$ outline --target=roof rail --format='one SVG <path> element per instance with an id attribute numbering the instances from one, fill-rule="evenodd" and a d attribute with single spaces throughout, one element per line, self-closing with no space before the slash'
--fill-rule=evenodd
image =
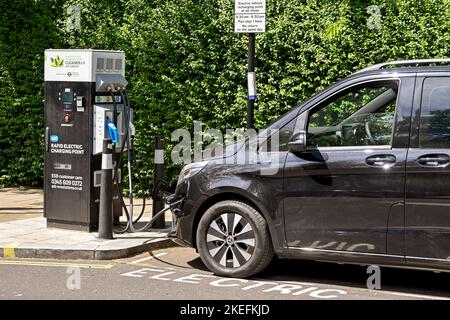
<path id="1" fill-rule="evenodd" d="M 376 64 L 356 72 L 357 73 L 369 71 L 379 70 L 384 68 L 388 66 L 403 66 L 424 65 L 430 65 L 434 63 L 443 63 L 447 62 L 450 66 L 450 58 L 445 58 L 441 59 L 428 59 L 408 60 L 404 60 L 388 62 Z"/>

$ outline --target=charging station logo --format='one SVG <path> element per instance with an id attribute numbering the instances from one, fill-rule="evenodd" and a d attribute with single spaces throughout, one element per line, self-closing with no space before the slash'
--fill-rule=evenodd
<path id="1" fill-rule="evenodd" d="M 55 58 L 52 58 L 50 57 L 51 64 L 49 65 L 52 67 L 63 67 L 63 65 L 64 59 L 60 58 L 59 58 L 58 54 Z"/>

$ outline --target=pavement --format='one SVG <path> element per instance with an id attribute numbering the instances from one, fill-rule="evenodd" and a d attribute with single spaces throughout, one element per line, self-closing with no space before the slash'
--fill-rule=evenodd
<path id="1" fill-rule="evenodd" d="M 27 219 L 25 218 L 43 217 L 43 189 L 17 188 L 0 188 L 0 222 Z"/>
<path id="2" fill-rule="evenodd" d="M 0 190 L 0 257 L 13 258 L 76 259 L 101 260 L 124 258 L 154 249 L 167 247 L 176 245 L 166 236 L 171 229 L 171 214 L 166 214 L 166 229 L 152 229 L 147 232 L 134 233 L 114 234 L 114 239 L 110 240 L 99 239 L 97 233 L 51 228 L 47 228 L 46 220 L 43 216 L 43 191 L 39 189 L 24 189 L 6 188 Z M 151 200 L 144 213 L 144 218 L 140 225 L 148 221 L 151 214 Z M 140 202 L 135 200 L 136 207 L 139 208 Z"/>

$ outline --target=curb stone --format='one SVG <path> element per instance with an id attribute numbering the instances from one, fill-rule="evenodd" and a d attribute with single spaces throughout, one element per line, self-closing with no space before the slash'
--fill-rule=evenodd
<path id="1" fill-rule="evenodd" d="M 17 258 L 39 258 L 43 259 L 90 260 L 106 260 L 126 258 L 148 251 L 178 246 L 175 242 L 168 238 L 161 238 L 157 239 L 154 239 L 142 244 L 137 245 L 126 248 L 116 249 L 104 249 L 98 248 L 90 250 L 84 249 L 62 249 L 40 248 L 22 248 L 18 247 L 14 248 L 14 256 Z M 0 257 L 4 258 L 4 248 L 0 248 Z"/>

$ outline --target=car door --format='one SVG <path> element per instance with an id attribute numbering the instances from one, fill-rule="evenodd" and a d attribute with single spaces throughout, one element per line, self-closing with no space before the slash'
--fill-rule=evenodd
<path id="1" fill-rule="evenodd" d="M 403 259 L 405 169 L 414 83 L 414 75 L 397 78 L 389 78 L 351 81 L 341 86 L 321 101 L 308 107 L 304 128 L 307 132 L 307 151 L 299 154 L 289 153 L 286 159 L 284 177 L 284 209 L 286 238 L 288 247 L 306 252 L 348 252 L 398 255 Z"/>
<path id="2" fill-rule="evenodd" d="M 418 83 L 414 102 L 414 118 L 411 139 L 411 147 L 408 153 L 406 183 L 406 217 L 405 222 L 407 263 L 418 265 L 440 265 L 450 268 L 450 76 L 441 76 L 418 77 L 417 82 Z"/>

